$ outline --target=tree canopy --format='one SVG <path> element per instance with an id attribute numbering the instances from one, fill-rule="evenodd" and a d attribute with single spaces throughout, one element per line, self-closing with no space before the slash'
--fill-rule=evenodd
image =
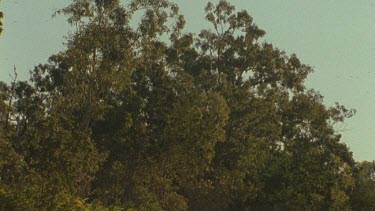
<path id="1" fill-rule="evenodd" d="M 67 17 L 67 21 L 76 29 L 67 39 L 66 49 L 50 57 L 48 63 L 35 66 L 28 81 L 18 81 L 16 75 L 11 83 L 0 82 L 0 210 L 239 210 L 370 210 L 375 208 L 375 168 L 372 162 L 355 162 L 349 149 L 342 141 L 334 125 L 354 115 L 355 110 L 347 109 L 338 103 L 330 107 L 326 106 L 319 92 L 305 88 L 304 81 L 313 69 L 300 61 L 295 54 L 290 55 L 269 43 L 260 41 L 266 32 L 256 25 L 248 11 L 238 11 L 228 1 L 222 0 L 217 4 L 207 3 L 205 19 L 212 25 L 197 35 L 186 31 L 184 16 L 179 13 L 178 5 L 167 0 L 131 0 L 124 4 L 117 0 L 72 0 L 70 5 L 56 12 Z"/>

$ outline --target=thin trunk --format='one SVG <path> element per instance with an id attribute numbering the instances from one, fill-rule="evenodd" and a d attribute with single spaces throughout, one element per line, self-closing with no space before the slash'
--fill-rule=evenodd
<path id="1" fill-rule="evenodd" d="M 14 73 L 15 77 L 14 78 L 11 76 L 13 80 L 12 86 L 10 92 L 10 97 L 8 105 L 8 111 L 6 115 L 5 125 L 5 129 L 7 129 L 9 125 L 11 113 L 11 109 L 13 100 L 13 96 L 14 92 L 17 79 L 18 76 L 15 65 L 14 68 Z"/>

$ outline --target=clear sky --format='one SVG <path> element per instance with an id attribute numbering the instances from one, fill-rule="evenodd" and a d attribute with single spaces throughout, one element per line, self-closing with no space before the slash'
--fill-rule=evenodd
<path id="1" fill-rule="evenodd" d="M 253 16 L 255 23 L 267 32 L 264 39 L 290 54 L 295 52 L 301 61 L 314 67 L 315 72 L 311 74 L 307 82 L 307 86 L 319 91 L 325 98 L 325 105 L 332 105 L 337 101 L 348 107 L 357 109 L 357 115 L 341 126 L 344 141 L 353 152 L 356 160 L 375 160 L 375 21 L 375 1 L 369 0 L 231 0 L 238 10 L 245 9 Z M 63 17 L 51 18 L 52 12 L 68 4 L 69 0 L 2 0 L 1 10 L 5 11 L 4 27 L 5 33 L 0 38 L 0 80 L 9 81 L 13 66 L 16 66 L 21 79 L 27 79 L 29 70 L 39 63 L 45 63 L 49 56 L 64 49 L 63 41 L 70 28 Z M 203 9 L 207 2 L 206 0 L 175 0 L 180 6 L 182 12 L 186 17 L 188 30 L 197 32 L 206 26 Z"/>

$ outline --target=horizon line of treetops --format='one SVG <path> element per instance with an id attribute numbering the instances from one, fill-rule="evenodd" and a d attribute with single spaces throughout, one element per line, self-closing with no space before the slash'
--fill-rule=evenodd
<path id="1" fill-rule="evenodd" d="M 295 54 L 290 55 L 268 43 L 258 41 L 266 32 L 255 24 L 248 11 L 238 11 L 227 1 L 221 0 L 216 4 L 208 3 L 205 9 L 206 19 L 212 25 L 196 35 L 184 29 L 185 20 L 176 3 L 166 0 L 72 0 L 69 6 L 58 11 L 76 30 L 67 37 L 66 49 L 49 57 L 48 63 L 35 66 L 28 81 L 21 81 L 15 76 L 12 82 L 0 82 L 0 210 L 375 210 L 375 162 L 356 162 L 347 146 L 341 140 L 341 136 L 335 125 L 354 115 L 355 111 L 346 108 L 338 103 L 330 107 L 323 104 L 323 95 L 305 87 L 304 81 L 313 68 L 302 63 Z M 134 25 L 133 14 L 142 14 Z M 0 17 L 0 35 L 2 31 L 2 11 Z"/>

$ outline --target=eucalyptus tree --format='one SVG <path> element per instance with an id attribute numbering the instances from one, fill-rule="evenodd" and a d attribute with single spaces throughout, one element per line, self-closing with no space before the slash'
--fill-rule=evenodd
<path id="1" fill-rule="evenodd" d="M 183 18 L 179 16 L 177 6 L 166 1 L 132 1 L 128 6 L 121 6 L 118 1 L 73 1 L 72 5 L 58 12 L 68 15 L 68 21 L 76 26 L 77 30 L 69 39 L 66 51 L 50 58 L 50 64 L 38 66 L 34 71 L 32 80 L 39 92 L 47 92 L 47 114 L 60 116 L 69 121 L 64 125 L 75 133 L 91 134 L 100 151 L 108 152 L 109 157 L 101 170 L 95 183 L 94 196 L 99 196 L 108 206 L 113 204 L 129 207 L 133 206 L 146 208 L 179 209 L 186 208 L 186 198 L 176 192 L 182 187 L 171 185 L 179 181 L 187 186 L 189 179 L 195 180 L 208 167 L 213 157 L 215 144 L 223 138 L 223 126 L 226 120 L 226 104 L 221 96 L 214 93 L 200 94 L 199 87 L 195 87 L 192 77 L 166 62 L 166 43 L 162 42 L 160 36 L 168 32 L 167 21 L 168 17 L 177 17 L 178 23 L 171 29 L 175 37 L 182 28 Z M 136 30 L 129 26 L 129 22 L 134 12 L 144 12 Z M 108 182 L 108 175 L 118 179 Z M 160 194 L 160 190 L 165 190 L 165 194 Z M 77 187 L 79 183 L 72 186 Z"/>
<path id="2" fill-rule="evenodd" d="M 330 208 L 335 209 L 344 209 L 350 207 L 348 196 L 353 185 L 351 170 L 353 163 L 351 154 L 334 129 L 335 123 L 353 115 L 355 111 L 349 110 L 342 106 L 328 108 L 323 104 L 322 96 L 312 90 L 305 90 L 304 81 L 312 69 L 300 62 L 296 55 L 288 55 L 264 41 L 261 45 L 258 41 L 265 33 L 254 24 L 250 15 L 245 11 L 235 12 L 235 8 L 226 1 L 220 1 L 216 6 L 210 3 L 206 7 L 206 18 L 212 25 L 212 30 L 206 29 L 200 32 L 195 55 L 189 51 L 189 56 L 195 56 L 195 60 L 187 59 L 184 65 L 186 71 L 197 76 L 197 82 L 207 90 L 216 90 L 227 100 L 230 112 L 229 119 L 226 129 L 226 141 L 217 145 L 216 150 L 215 163 L 211 176 L 214 183 L 206 199 L 212 203 L 203 202 L 196 206 L 212 205 L 234 209 L 257 208 L 314 209 Z"/>

